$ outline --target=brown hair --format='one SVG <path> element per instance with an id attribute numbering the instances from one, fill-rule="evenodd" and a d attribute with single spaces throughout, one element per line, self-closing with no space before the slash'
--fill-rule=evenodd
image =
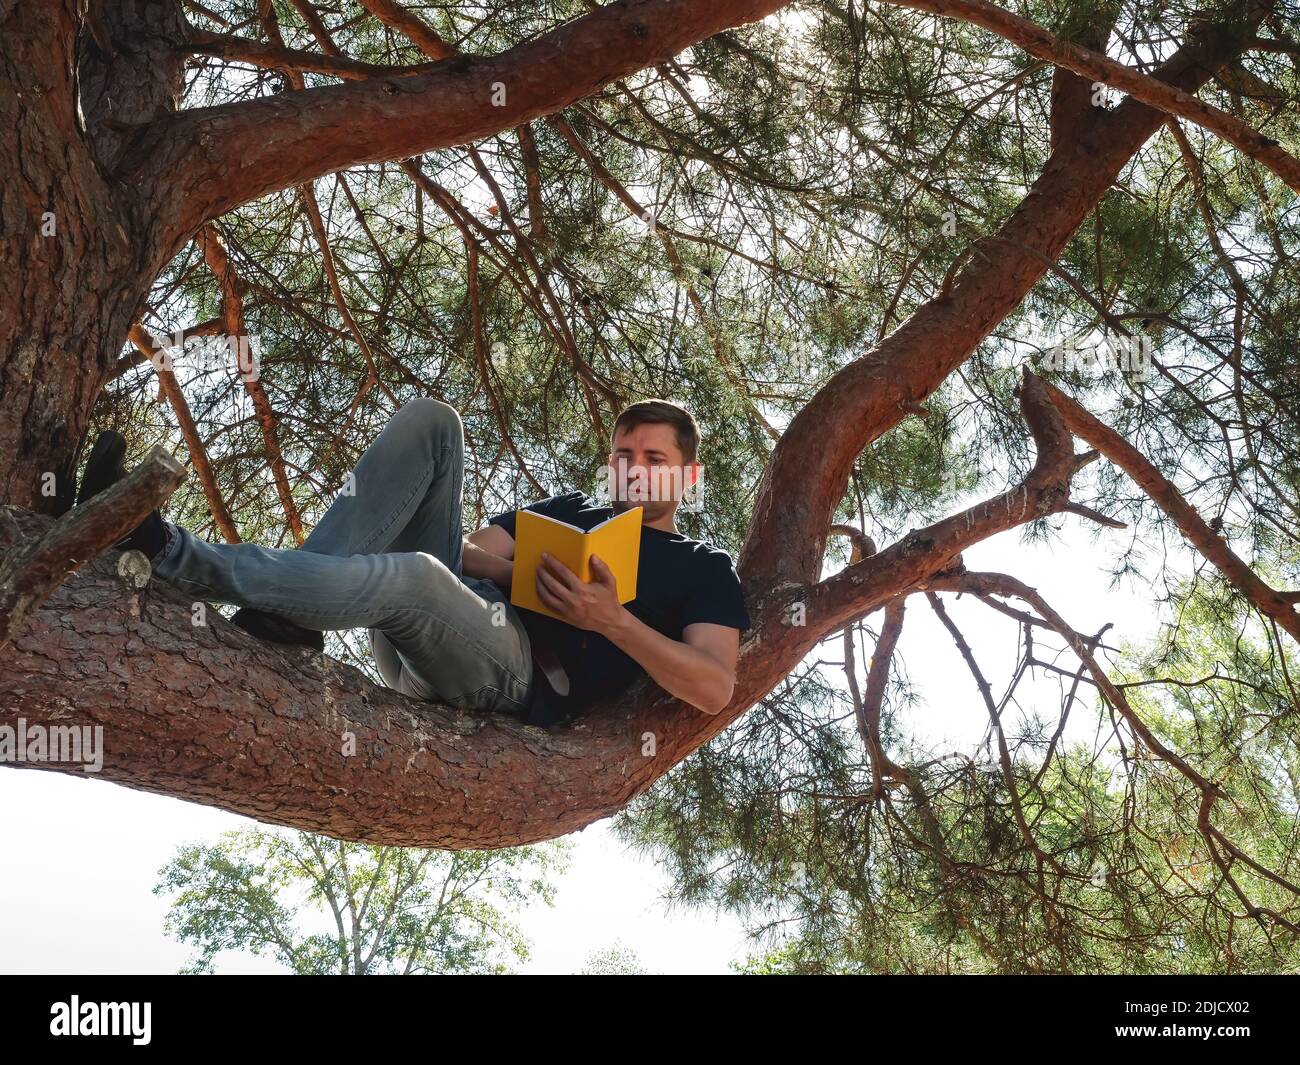
<path id="1" fill-rule="evenodd" d="M 667 400 L 657 399 L 646 399 L 631 404 L 618 415 L 612 430 L 611 443 L 621 429 L 629 430 L 640 424 L 653 423 L 669 424 L 674 428 L 677 443 L 683 454 L 684 463 L 689 464 L 696 461 L 701 437 L 700 430 L 693 416 L 684 408 Z"/>

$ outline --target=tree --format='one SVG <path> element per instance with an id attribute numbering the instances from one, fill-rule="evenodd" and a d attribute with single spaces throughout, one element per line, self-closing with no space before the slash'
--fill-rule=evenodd
<path id="1" fill-rule="evenodd" d="M 591 952 L 578 975 L 648 975 L 648 971 L 644 967 L 634 949 L 617 942 L 607 948 Z"/>
<path id="2" fill-rule="evenodd" d="M 683 893 L 743 913 L 763 948 L 732 967 L 746 974 L 873 973 L 1296 973 L 1300 958 L 1295 940 L 1264 919 L 1243 919 L 1237 909 L 1244 894 L 1262 911 L 1292 904 L 1292 888 L 1269 874 L 1295 844 L 1300 778 L 1293 732 L 1295 653 L 1278 647 L 1263 624 L 1242 628 L 1230 585 L 1208 580 L 1179 590 L 1183 616 L 1146 645 L 1120 647 L 1114 678 L 1143 719 L 1181 750 L 1197 750 L 1200 763 L 1227 795 L 1207 837 L 1171 766 L 1139 749 L 1118 753 L 1104 744 L 1063 743 L 1060 734 L 1012 736 L 1014 788 L 1007 787 L 997 766 L 966 766 L 941 754 L 926 782 L 946 820 L 943 855 L 918 850 L 907 837 L 910 817 L 872 819 L 863 831 L 869 842 L 851 839 L 848 815 L 829 804 L 799 812 L 822 817 L 814 840 L 805 817 L 778 821 L 755 809 L 750 832 L 724 840 L 713 826 L 678 819 L 669 834 L 663 812 L 684 808 L 672 790 L 658 795 L 654 809 L 629 810 L 628 824 L 644 833 L 643 843 L 691 837 L 690 861 L 726 865 L 727 877 L 686 877 L 685 855 L 669 862 Z M 1046 857 L 1021 844 L 1011 797 L 1017 795 L 1034 819 L 1034 834 Z M 1070 871 L 1052 878 L 1056 894 L 1047 908 L 1032 882 L 1054 862 Z M 717 771 L 706 765 L 676 786 L 684 790 L 716 786 Z M 716 754 L 737 778 L 749 770 L 737 744 Z M 764 891 L 747 898 L 728 889 L 744 881 L 763 883 Z M 1064 749 L 1049 761 L 1037 753 L 1050 741 Z M 864 868 L 858 857 L 865 848 L 874 856 Z M 1104 712 L 1092 727 L 1104 735 Z M 799 861 L 815 847 L 817 862 Z"/>
<path id="3" fill-rule="evenodd" d="M 987 3 L 784 5 L 782 26 L 755 21 L 781 4 L 653 2 L 440 14 L 436 27 L 389 0 L 324 13 L 307 2 L 188 6 L 201 32 L 163 1 L 99 5 L 80 23 L 69 6 L 10 10 L 8 70 L 28 72 L 43 46 L 52 85 L 4 114 L 11 233 L 32 232 L 31 210 L 77 184 L 84 208 L 56 246 L 11 240 L 4 260 L 33 305 L 0 322 L 6 383 L 8 545 L 49 529 L 78 444 L 95 417 L 172 434 L 143 398 L 156 376 L 202 491 L 177 494 L 178 518 L 217 534 L 294 542 L 396 399 L 433 390 L 466 413 L 479 474 L 467 491 L 474 514 L 590 478 L 617 403 L 637 392 L 688 395 L 707 432 L 710 505 L 696 529 L 736 548 L 751 616 L 732 705 L 710 718 L 645 684 L 552 734 L 411 702 L 331 659 L 256 644 L 220 621 L 192 626 L 195 605 L 169 588 L 125 586 L 109 552 L 34 602 L 59 573 L 57 551 L 11 553 L 5 605 L 27 597 L 0 678 L 9 708 L 33 721 L 106 722 L 114 731 L 105 777 L 300 828 L 374 843 L 481 849 L 549 839 L 623 809 L 673 769 L 709 767 L 709 740 L 742 735 L 823 694 L 792 676 L 811 651 L 884 613 L 864 687 L 851 678 L 853 730 L 821 730 L 808 755 L 820 769 L 858 763 L 839 784 L 846 845 L 861 841 L 860 808 L 906 795 L 906 844 L 929 857 L 940 897 L 951 889 L 949 794 L 899 752 L 888 727 L 891 651 L 911 602 L 965 593 L 1063 642 L 1116 717 L 1120 733 L 1169 767 L 1192 796 L 1207 847 L 1223 793 L 1110 682 L 1091 639 L 1013 575 L 967 573 L 962 551 L 1017 526 L 1048 537 L 1053 519 L 1181 533 L 1232 584 L 1237 604 L 1294 639 L 1295 457 L 1287 324 L 1294 309 L 1295 42 L 1274 4 L 1242 1 L 1201 8 L 1027 4 L 1019 21 Z M 159 335 L 255 332 L 262 341 L 259 376 L 154 368 Z M 1051 865 L 1023 808 L 1009 748 L 997 756 L 1016 834 L 1044 880 L 1027 886 L 1027 905 L 1045 912 L 1065 869 Z M 1051 363 L 1041 350 L 1092 351 L 1106 341 L 1150 361 L 1151 379 Z M 948 918 L 986 957 L 1000 956 L 993 932 L 953 902 Z M 1290 906 L 1261 908 L 1246 895 L 1245 916 L 1291 928 Z M 87 131 L 70 127 L 72 76 L 78 69 Z M 179 39 L 192 57 L 179 111 Z M 1042 942 L 1062 935 L 1057 915 L 1043 917 Z M 340 757 L 342 734 L 357 736 L 359 758 Z"/>
<path id="4" fill-rule="evenodd" d="M 457 973 L 506 973 L 510 958 L 527 959 L 527 941 L 507 913 L 537 899 L 551 905 L 555 891 L 548 878 L 566 867 L 566 843 L 491 852 L 441 852 L 353 844 L 307 833 L 252 830 L 227 831 L 216 845 L 184 845 L 163 869 L 154 893 L 175 896 L 164 923 L 168 933 L 198 949 L 186 973 L 213 973 L 216 957 L 225 950 L 244 950 L 272 956 L 296 975 L 415 975 Z"/>

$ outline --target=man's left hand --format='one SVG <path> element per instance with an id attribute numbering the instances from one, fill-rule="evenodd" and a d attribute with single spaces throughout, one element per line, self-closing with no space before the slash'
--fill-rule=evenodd
<path id="1" fill-rule="evenodd" d="M 616 579 L 606 564 L 593 554 L 591 561 L 593 580 L 585 583 L 564 564 L 544 552 L 536 572 L 536 589 L 540 600 L 569 624 L 586 630 L 609 632 L 619 625 L 626 615 L 625 609 L 618 600 Z"/>

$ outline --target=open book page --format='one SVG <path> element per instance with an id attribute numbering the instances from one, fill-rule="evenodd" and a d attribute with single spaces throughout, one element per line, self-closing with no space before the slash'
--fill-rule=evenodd
<path id="1" fill-rule="evenodd" d="M 542 603 L 536 592 L 536 569 L 544 552 L 559 560 L 585 582 L 592 581 L 590 558 L 594 552 L 610 567 L 616 578 L 620 604 L 635 599 L 639 555 L 642 508 L 632 507 L 586 532 L 574 526 L 525 509 L 517 511 L 513 575 L 511 585 L 511 604 L 560 619 L 557 615 Z"/>
<path id="2" fill-rule="evenodd" d="M 593 579 L 590 569 L 590 555 L 596 555 L 610 568 L 616 580 L 619 602 L 626 603 L 636 597 L 642 520 L 643 510 L 639 507 L 632 507 L 592 529 L 584 538 L 587 547 L 585 562 L 587 571 L 578 573 L 585 581 Z"/>

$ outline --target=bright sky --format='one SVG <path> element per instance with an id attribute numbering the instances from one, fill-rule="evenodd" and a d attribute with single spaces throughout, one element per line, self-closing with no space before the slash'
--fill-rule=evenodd
<path id="1" fill-rule="evenodd" d="M 253 822 L 203 806 L 140 792 L 97 779 L 0 767 L 0 853 L 6 857 L 0 882 L 0 973 L 172 973 L 189 957 L 189 948 L 166 938 L 161 930 L 167 902 L 151 893 L 159 870 L 182 843 L 214 840 L 223 831 Z M 627 855 L 601 823 L 574 835 L 571 872 L 560 878 L 555 908 L 540 905 L 518 917 L 534 953 L 521 972 L 575 973 L 592 952 L 620 944 L 636 952 L 646 970 L 662 973 L 727 973 L 728 962 L 750 952 L 739 920 L 706 912 L 667 912 L 659 899 L 667 881 L 655 864 Z M 1092 633 L 1108 620 L 1116 624 L 1107 639 L 1135 641 L 1152 632 L 1156 617 L 1141 589 L 1108 590 L 1102 567 L 1126 545 L 1125 534 L 1110 532 L 1094 547 L 1079 518 L 1067 518 L 1065 545 L 1054 550 L 1020 546 L 1017 533 L 1005 534 L 967 553 L 967 567 L 1009 572 L 1036 588 L 1079 630 Z M 958 653 L 921 598 L 912 598 L 900 649 L 910 676 L 922 686 L 927 704 L 916 711 L 914 732 L 934 741 L 945 735 L 969 752 L 987 717 Z M 1018 629 L 980 605 L 944 597 L 951 616 L 962 626 L 984 671 L 998 692 L 1013 661 Z M 218 958 L 218 973 L 274 972 L 278 966 L 252 955 L 229 953 Z M 1027 690 L 1040 713 L 1056 714 L 1055 680 Z M 838 640 L 822 648 L 838 657 Z"/>

